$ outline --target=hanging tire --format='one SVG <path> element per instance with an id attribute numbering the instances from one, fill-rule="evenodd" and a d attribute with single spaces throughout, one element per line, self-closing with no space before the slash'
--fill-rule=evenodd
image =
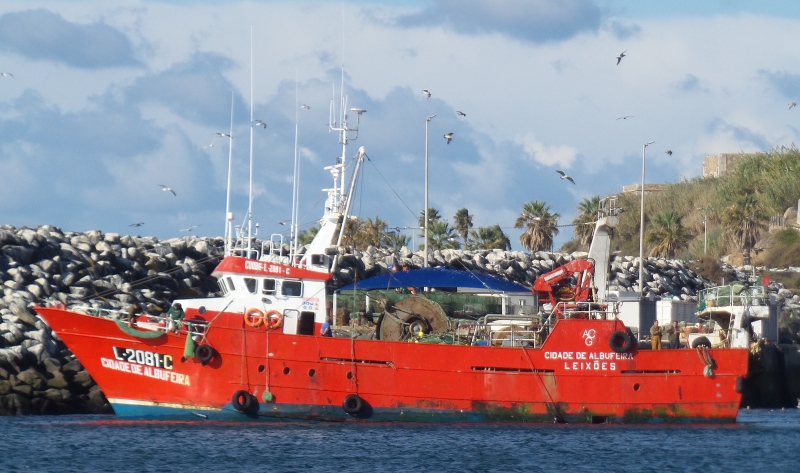
<path id="1" fill-rule="evenodd" d="M 240 412 L 244 412 L 248 411 L 252 409 L 256 402 L 255 398 L 248 392 L 243 390 L 235 391 L 232 398 L 232 404 L 235 409 Z"/>
<path id="2" fill-rule="evenodd" d="M 693 340 L 691 344 L 691 348 L 696 348 L 702 346 L 709 348 L 711 348 L 711 344 L 708 338 L 704 336 L 702 336 Z"/>
<path id="3" fill-rule="evenodd" d="M 609 339 L 609 345 L 612 350 L 617 353 L 626 353 L 632 348 L 633 344 L 632 340 L 629 334 L 624 331 L 619 330 L 612 333 Z"/>
<path id="4" fill-rule="evenodd" d="M 354 394 L 350 394 L 344 398 L 342 405 L 345 412 L 351 415 L 356 415 L 362 410 L 363 406 L 363 401 L 358 395 Z"/>
<path id="5" fill-rule="evenodd" d="M 205 344 L 200 344 L 195 350 L 195 357 L 201 364 L 205 365 L 209 363 L 214 357 L 217 354 L 215 349 L 209 345 Z"/>

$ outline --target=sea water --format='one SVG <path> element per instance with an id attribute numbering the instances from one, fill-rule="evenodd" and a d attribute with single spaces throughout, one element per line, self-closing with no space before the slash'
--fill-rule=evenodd
<path id="1" fill-rule="evenodd" d="M 372 472 L 468 471 L 531 472 L 751 472 L 800 472 L 800 409 L 779 410 L 741 410 L 737 424 L 720 426 L 690 425 L 592 425 L 536 424 L 490 425 L 307 423 L 191 423 L 124 421 L 111 416 L 46 416 L 0 417 L 0 471 L 5 472 L 135 472 Z"/>

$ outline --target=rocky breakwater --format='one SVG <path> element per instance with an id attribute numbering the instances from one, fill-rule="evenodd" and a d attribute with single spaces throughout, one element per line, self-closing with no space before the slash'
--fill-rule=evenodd
<path id="1" fill-rule="evenodd" d="M 111 411 L 106 399 L 80 363 L 34 311 L 33 306 L 62 303 L 68 306 L 83 305 L 97 309 L 124 310 L 134 301 L 139 301 L 151 313 L 164 312 L 175 298 L 209 297 L 218 293 L 217 281 L 210 276 L 222 253 L 223 239 L 189 237 L 159 241 L 152 237 L 138 237 L 98 232 L 63 232 L 57 228 L 45 225 L 32 229 L 0 226 L 0 281 L 3 291 L 0 310 L 0 414 L 94 413 Z M 445 250 L 431 252 L 429 265 L 482 272 L 530 286 L 537 277 L 573 259 L 586 257 L 585 253 L 570 254 L 490 250 L 470 251 Z M 339 286 L 387 272 L 392 265 L 406 264 L 410 269 L 423 267 L 423 254 L 403 248 L 399 250 L 370 248 L 363 251 L 339 248 L 331 285 Z M 710 284 L 683 261 L 648 258 L 645 262 L 645 281 L 649 291 L 658 296 L 693 300 L 697 292 Z M 617 257 L 612 260 L 609 281 L 612 289 L 634 290 L 638 284 L 638 257 Z M 750 277 L 748 271 L 725 266 L 726 280 L 745 280 Z"/>
<path id="2" fill-rule="evenodd" d="M 94 231 L 82 233 L 64 232 L 52 226 L 40 226 L 35 229 L 0 226 L 0 280 L 3 292 L 0 307 L 0 415 L 28 414 L 95 413 L 111 412 L 108 402 L 82 365 L 34 311 L 33 306 L 60 303 L 68 305 L 81 304 L 96 308 L 125 310 L 135 299 L 145 304 L 150 312 L 165 310 L 173 298 L 209 296 L 217 290 L 216 281 L 209 275 L 217 263 L 217 250 L 222 244 L 222 239 L 173 239 L 160 242 L 154 238 L 141 238 Z"/>

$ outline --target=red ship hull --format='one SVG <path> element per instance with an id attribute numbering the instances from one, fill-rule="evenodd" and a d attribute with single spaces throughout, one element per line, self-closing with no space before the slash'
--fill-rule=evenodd
<path id="1" fill-rule="evenodd" d="M 216 317 L 203 342 L 214 348 L 212 359 L 202 364 L 187 346 L 186 333 L 167 333 L 156 339 L 140 339 L 123 332 L 114 321 L 57 308 L 35 308 L 92 375 L 120 417 L 133 418 L 244 420 L 287 420 L 457 422 L 603 422 L 636 423 L 663 422 L 735 422 L 741 398 L 741 386 L 748 369 L 747 349 L 716 349 L 708 351 L 713 359 L 711 374 L 701 353 L 693 349 L 612 351 L 609 341 L 615 332 L 626 328 L 617 320 L 561 319 L 540 348 L 445 345 L 284 334 L 277 330 L 246 325 L 241 313 L 223 313 Z"/>

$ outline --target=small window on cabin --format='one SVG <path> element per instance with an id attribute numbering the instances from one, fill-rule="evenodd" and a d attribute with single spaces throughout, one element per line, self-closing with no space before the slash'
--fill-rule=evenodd
<path id="1" fill-rule="evenodd" d="M 283 281 L 281 288 L 281 294 L 285 296 L 296 297 L 302 296 L 302 282 L 298 281 Z"/>
<path id="2" fill-rule="evenodd" d="M 251 294 L 255 294 L 257 291 L 257 279 L 253 278 L 244 278 L 244 281 L 247 289 Z"/>
<path id="3" fill-rule="evenodd" d="M 274 295 L 276 288 L 276 282 L 274 279 L 270 279 L 265 278 L 263 281 L 262 293 L 265 295 Z"/>
<path id="4" fill-rule="evenodd" d="M 236 290 L 234 283 L 231 277 L 226 277 L 228 278 L 225 278 L 227 289 L 230 292 L 232 292 Z"/>
<path id="5" fill-rule="evenodd" d="M 227 294 L 228 291 L 226 286 L 224 280 L 220 279 L 222 280 L 218 280 L 218 286 L 220 290 L 223 295 Z"/>

